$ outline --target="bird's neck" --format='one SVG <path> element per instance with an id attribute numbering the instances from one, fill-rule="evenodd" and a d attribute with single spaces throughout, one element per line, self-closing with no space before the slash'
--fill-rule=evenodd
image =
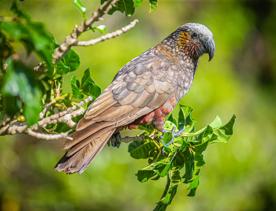
<path id="1" fill-rule="evenodd" d="M 188 60 L 194 63 L 195 66 L 197 66 L 198 60 L 200 55 L 197 53 L 196 49 L 192 47 L 189 43 L 183 44 L 183 45 L 178 42 L 171 37 L 166 39 L 165 39 L 158 45 L 161 45 L 164 50 L 165 51 L 169 54 L 173 55 L 174 57 L 179 59 L 182 60 Z"/>

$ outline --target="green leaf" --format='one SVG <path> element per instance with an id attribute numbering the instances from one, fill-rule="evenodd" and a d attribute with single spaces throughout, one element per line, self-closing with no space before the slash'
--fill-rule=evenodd
<path id="1" fill-rule="evenodd" d="M 12 96 L 7 94 L 3 96 L 2 104 L 3 106 L 3 114 L 5 114 L 9 116 L 14 116 L 19 113 L 20 109 L 24 106 L 23 105 L 22 101 L 15 96 Z"/>
<path id="2" fill-rule="evenodd" d="M 167 119 L 169 121 L 175 124 L 176 125 L 177 125 L 177 121 L 173 116 L 173 114 L 170 114 Z"/>
<path id="3" fill-rule="evenodd" d="M 145 182 L 149 180 L 150 179 L 154 178 L 156 176 L 156 172 L 152 171 L 154 170 L 149 170 L 143 169 L 145 170 L 139 170 L 136 175 L 138 180 L 138 181 L 143 182 Z"/>
<path id="4" fill-rule="evenodd" d="M 86 69 L 82 78 L 81 83 L 81 88 L 85 94 L 94 97 L 92 98 L 96 98 L 101 94 L 101 90 L 99 86 L 97 86 L 93 80 L 90 75 L 90 70 L 88 69 Z"/>
<path id="5" fill-rule="evenodd" d="M 230 118 L 229 122 L 219 128 L 215 130 L 214 131 L 215 136 L 216 134 L 216 140 L 215 138 L 213 142 L 221 142 L 226 143 L 230 138 L 233 134 L 233 128 L 235 121 L 236 117 L 234 114 L 231 119 Z"/>
<path id="6" fill-rule="evenodd" d="M 194 127 L 194 122 L 191 115 L 192 115 L 192 113 L 193 109 L 190 107 L 182 105 L 180 105 L 180 109 L 178 115 L 178 126 L 179 130 L 182 130 L 185 126 L 185 131 L 189 132 L 193 131 Z"/>
<path id="7" fill-rule="evenodd" d="M 154 152 L 154 151 L 158 150 L 156 149 L 156 145 L 151 141 L 134 141 L 128 145 L 128 151 L 133 158 L 138 159 L 144 159 L 152 157 Z"/>
<path id="8" fill-rule="evenodd" d="M 3 89 L 3 94 L 7 96 L 19 97 L 24 104 L 23 111 L 25 117 L 28 124 L 31 125 L 37 122 L 39 118 L 39 114 L 41 110 L 41 97 L 42 95 L 40 90 L 38 87 L 38 83 L 33 76 L 32 71 L 25 66 L 19 62 L 15 62 L 9 59 L 8 64 L 7 74 L 5 75 Z"/>
<path id="9" fill-rule="evenodd" d="M 171 167 L 171 162 L 166 160 L 161 160 L 163 161 L 159 161 L 158 163 L 151 164 L 154 165 L 154 170 L 156 170 L 157 171 L 159 176 L 162 177 L 166 176 L 168 173 Z"/>
<path id="10" fill-rule="evenodd" d="M 175 178 L 179 176 L 179 171 L 173 171 L 171 176 L 168 175 L 167 178 L 167 182 L 165 188 L 165 189 L 160 200 L 157 204 L 155 208 L 154 207 L 154 211 L 165 211 L 168 205 L 170 205 L 174 197 L 177 192 L 179 181 L 177 180 L 172 179 Z"/>
<path id="11" fill-rule="evenodd" d="M 125 15 L 129 16 L 133 15 L 134 11 L 135 13 L 135 8 L 133 0 L 119 0 L 113 7 L 109 12 L 109 14 L 113 14 L 114 12 L 119 11 L 123 13 L 125 13 Z M 108 0 L 101 0 L 101 4 L 102 3 L 106 1 Z"/>
<path id="12" fill-rule="evenodd" d="M 195 177 L 191 183 L 189 184 L 188 189 L 189 191 L 188 196 L 194 196 L 196 192 L 197 187 L 198 189 L 199 183 L 199 176 L 195 176 Z"/>
<path id="13" fill-rule="evenodd" d="M 184 176 L 185 180 L 184 181 L 185 183 L 189 183 L 190 179 L 191 180 L 193 176 L 194 166 L 195 168 L 194 163 L 194 155 L 190 150 L 189 148 L 184 151 L 185 162 L 184 160 L 185 166 L 185 172 Z"/>
<path id="14" fill-rule="evenodd" d="M 158 5 L 158 0 L 149 0 L 150 6 L 150 10 L 152 11 L 156 9 Z"/>
<path id="15" fill-rule="evenodd" d="M 79 66 L 80 64 L 80 59 L 78 55 L 74 50 L 70 49 L 57 63 L 57 73 L 61 75 L 66 74 L 66 73 L 75 71 Z"/>
<path id="16" fill-rule="evenodd" d="M 222 122 L 219 116 L 215 116 L 217 117 L 209 124 L 212 128 L 218 128 L 222 126 Z"/>
<path id="17" fill-rule="evenodd" d="M 138 128 L 144 131 L 143 135 L 146 140 L 152 140 L 154 136 L 154 141 L 134 142 L 129 145 L 129 151 L 133 153 L 132 157 L 137 159 L 142 158 L 147 158 L 149 165 L 137 172 L 137 179 L 142 182 L 145 182 L 149 180 L 157 180 L 167 175 L 167 183 L 163 194 L 154 210 L 166 210 L 167 206 L 171 203 L 177 191 L 178 185 L 185 183 L 188 189 L 188 196 L 194 196 L 199 185 L 199 176 L 201 169 L 205 162 L 203 153 L 207 150 L 208 144 L 216 142 L 224 142 L 230 138 L 233 133 L 233 127 L 235 120 L 235 116 L 233 116 L 229 122 L 223 125 L 219 117 L 216 117 L 215 120 L 205 127 L 195 132 L 195 123 L 192 117 L 192 108 L 185 106 L 180 106 L 177 122 L 171 114 L 165 123 L 164 128 L 167 132 L 161 132 L 149 126 L 142 126 Z M 166 144 L 172 140 L 175 140 L 170 145 Z M 181 130 L 181 134 L 176 133 Z"/>
<path id="18" fill-rule="evenodd" d="M 50 69 L 49 74 L 51 74 L 52 66 L 52 55 L 54 51 L 55 43 L 52 35 L 47 31 L 46 30 L 42 24 L 40 23 L 30 22 L 32 23 L 27 24 L 26 26 L 29 32 L 30 39 L 29 41 L 33 43 L 34 47 L 34 51 L 41 57 L 39 58 L 43 59 L 46 63 L 47 64 L 49 71 Z"/>
<path id="19" fill-rule="evenodd" d="M 14 51 L 12 47 L 8 41 L 5 35 L 0 31 L 0 84 L 2 83 L 1 78 L 2 80 L 2 75 L 4 74 L 2 69 L 4 63 L 6 59 L 12 55 L 13 51 Z"/>
<path id="20" fill-rule="evenodd" d="M 10 9 L 17 17 L 22 18 L 28 21 L 30 21 L 30 16 L 26 14 L 26 13 L 19 9 L 17 5 L 15 0 L 14 0 Z"/>
<path id="21" fill-rule="evenodd" d="M 137 7 L 141 6 L 141 5 L 143 1 L 144 0 L 134 0 L 134 6 Z"/>
<path id="22" fill-rule="evenodd" d="M 107 31 L 107 29 L 106 25 L 100 25 L 93 28 L 101 33 L 106 33 Z"/>
<path id="23" fill-rule="evenodd" d="M 48 32 L 47 32 L 42 24 L 30 21 L 20 22 L 20 20 L 16 20 L 18 21 L 8 22 L 0 22 L 0 29 L 7 37 L 7 39 L 12 40 L 18 41 L 22 43 L 26 49 L 27 52 L 30 53 L 33 51 L 43 60 L 44 60 L 47 65 L 49 70 L 49 74 L 51 74 L 52 68 L 52 52 L 53 54 L 55 44 L 52 35 Z"/>
<path id="24" fill-rule="evenodd" d="M 82 2 L 80 1 L 82 0 L 74 0 L 73 2 L 74 4 L 79 10 L 82 14 L 83 15 L 85 15 L 87 9 L 86 8 Z"/>
<path id="25" fill-rule="evenodd" d="M 81 93 L 80 84 L 79 80 L 76 79 L 76 77 L 73 77 L 71 80 L 71 86 L 73 97 L 77 99 L 83 99 L 84 96 L 82 92 Z"/>

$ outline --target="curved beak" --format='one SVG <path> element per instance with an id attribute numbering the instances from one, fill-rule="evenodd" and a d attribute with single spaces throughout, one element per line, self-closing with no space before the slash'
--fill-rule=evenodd
<path id="1" fill-rule="evenodd" d="M 215 48 L 215 43 L 213 38 L 210 39 L 206 41 L 204 47 L 205 45 L 206 53 L 208 53 L 209 57 L 209 61 L 211 61 L 214 56 Z"/>

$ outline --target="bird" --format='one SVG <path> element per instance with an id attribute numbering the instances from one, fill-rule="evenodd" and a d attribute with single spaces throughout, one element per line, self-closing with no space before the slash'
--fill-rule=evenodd
<path id="1" fill-rule="evenodd" d="M 95 157 L 104 147 L 115 133 L 126 127 L 131 129 L 136 127 L 141 124 L 151 124 L 157 129 L 162 132 L 166 116 L 171 113 L 181 98 L 187 93 L 191 86 L 198 64 L 199 57 L 206 53 L 209 55 L 209 62 L 213 58 L 215 50 L 215 44 L 212 32 L 207 26 L 197 23 L 186 23 L 178 28 L 155 46 L 149 49 L 129 62 L 119 70 L 112 82 L 88 108 L 83 117 L 78 123 L 75 131 L 72 135 L 72 140 L 65 142 L 64 148 L 66 152 L 56 165 L 55 169 L 60 172 L 64 172 L 68 174 L 77 173 L 82 173 L 88 166 Z"/>

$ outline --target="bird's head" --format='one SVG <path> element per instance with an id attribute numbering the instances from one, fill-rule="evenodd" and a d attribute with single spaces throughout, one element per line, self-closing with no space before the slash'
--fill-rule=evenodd
<path id="1" fill-rule="evenodd" d="M 215 49 L 215 43 L 214 41 L 212 32 L 205 26 L 201 24 L 195 23 L 188 23 L 186 24 L 181 26 L 177 29 L 175 33 L 172 34 L 176 43 L 177 48 L 184 52 L 187 55 L 193 58 L 198 59 L 202 54 L 207 53 L 208 53 L 209 57 L 209 61 L 213 58 Z"/>

